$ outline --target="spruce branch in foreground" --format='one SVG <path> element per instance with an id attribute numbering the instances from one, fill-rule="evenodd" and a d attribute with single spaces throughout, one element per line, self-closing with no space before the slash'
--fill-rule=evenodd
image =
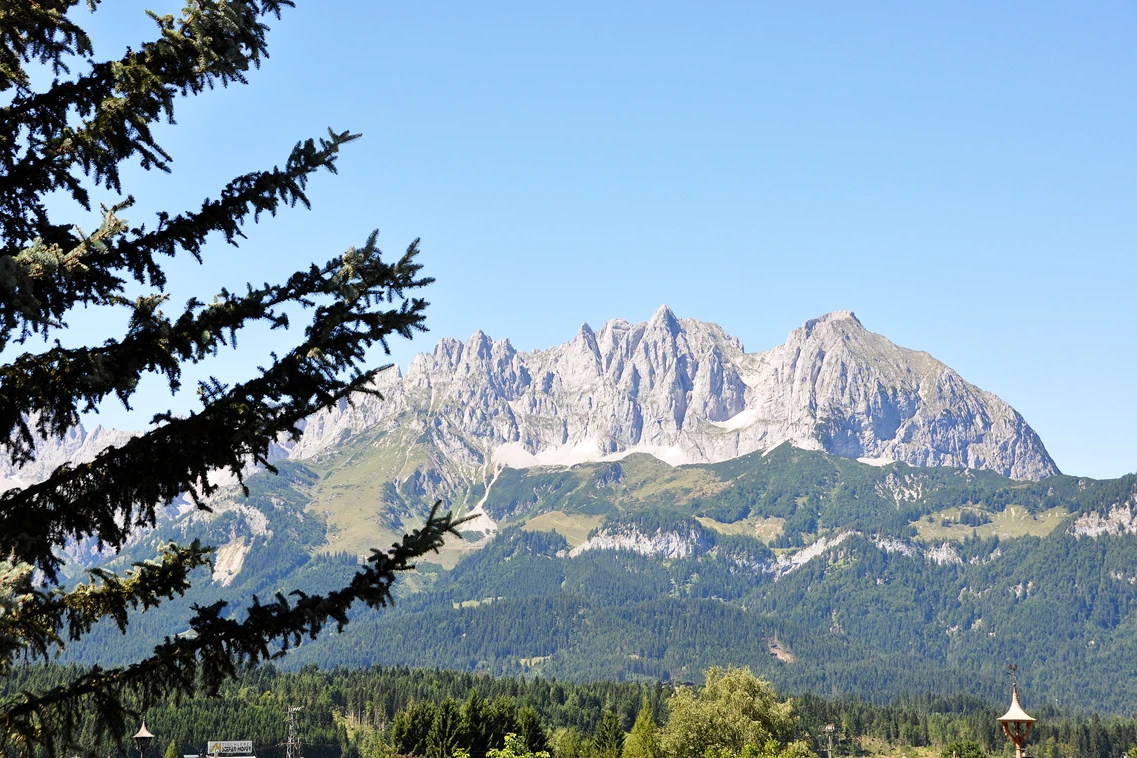
<path id="1" fill-rule="evenodd" d="M 150 658 L 122 668 L 104 669 L 96 666 L 69 683 L 38 694 L 22 693 L 20 697 L 0 705 L 0 750 L 29 754 L 38 746 L 53 754 L 57 747 L 71 747 L 58 736 L 72 734 L 80 722 L 81 708 L 93 709 L 98 729 L 121 735 L 127 726 L 125 719 L 139 712 L 127 703 L 151 704 L 173 693 L 191 694 L 200 686 L 206 693 L 215 694 L 223 681 L 236 675 L 241 666 L 253 665 L 279 656 L 305 638 L 314 639 L 332 621 L 340 631 L 348 621 L 347 612 L 357 600 L 372 608 L 386 607 L 392 600 L 391 590 L 398 572 L 414 568 L 413 560 L 429 552 L 437 552 L 447 535 L 460 536 L 456 528 L 462 521 L 440 512 L 437 503 L 423 527 L 406 535 L 388 551 L 373 550 L 371 556 L 346 587 L 321 595 L 310 595 L 294 590 L 295 602 L 278 593 L 271 603 L 261 603 L 256 597 L 241 621 L 222 615 L 227 603 L 219 602 L 207 607 L 195 606 L 189 632 L 165 639 Z M 172 572 L 184 580 L 183 565 Z M 0 640 L 6 639 L 5 628 L 0 625 Z M 136 576 L 152 567 L 139 567 Z"/>
<path id="2" fill-rule="evenodd" d="M 123 162 L 169 172 L 173 158 L 157 142 L 153 124 L 173 121 L 175 100 L 216 87 L 246 83 L 245 74 L 268 57 L 265 20 L 293 4 L 287 0 L 187 0 L 179 16 L 150 14 L 157 34 L 114 60 L 97 60 L 91 39 L 77 22 L 79 0 L 0 0 L 0 173 L 0 399 L 0 453 L 17 468 L 32 461 L 43 442 L 65 437 L 86 413 L 109 400 L 130 406 L 141 380 L 155 374 L 177 393 L 185 366 L 207 361 L 255 323 L 286 330 L 300 313 L 310 317 L 302 335 L 248 378 L 228 384 L 212 379 L 199 384 L 200 408 L 187 415 L 157 414 L 148 430 L 83 462 L 67 461 L 39 481 L 0 492 L 0 677 L 24 662 L 48 660 L 107 621 L 129 634 L 134 616 L 188 592 L 194 570 L 211 564 L 212 549 L 198 543 L 161 545 L 159 556 L 120 573 L 94 568 L 85 582 L 70 586 L 61 576 L 64 548 L 79 541 L 118 551 L 143 529 L 156 525 L 161 508 L 184 496 L 205 512 L 217 486 L 211 475 L 226 469 L 240 481 L 251 464 L 274 472 L 268 449 L 282 436 L 298 439 L 304 418 L 361 392 L 376 395 L 368 351 L 424 330 L 426 301 L 416 294 L 433 280 L 421 275 L 416 239 L 398 259 L 387 260 L 376 245 L 377 234 L 325 263 L 291 273 L 278 283 L 191 298 L 181 309 L 170 308 L 164 260 L 181 254 L 203 262 L 211 233 L 236 246 L 247 225 L 286 207 L 309 206 L 308 180 L 321 169 L 336 173 L 340 148 L 360 136 L 345 130 L 296 143 L 283 166 L 238 176 L 196 210 L 158 212 L 154 228 L 132 227 L 122 215 L 135 201 L 123 188 Z M 164 696 L 215 691 L 240 668 L 273 658 L 333 624 L 340 629 L 356 602 L 376 609 L 390 604 L 396 576 L 457 532 L 458 521 L 435 505 L 426 523 L 386 551 L 373 551 L 347 585 L 324 594 L 282 593 L 234 612 L 231 601 L 194 608 L 189 632 L 168 637 L 147 656 L 127 666 L 80 671 L 71 682 L 0 701 L 0 751 L 5 755 L 57 754 L 73 749 L 85 713 L 107 734 L 125 737 L 128 718 Z M 77 307 L 126 310 L 127 328 L 78 345 L 61 342 Z M 70 197 L 78 214 L 91 209 L 95 193 L 107 193 L 98 228 L 89 234 L 61 216 L 59 197 Z M 32 68 L 50 68 L 55 80 L 38 90 Z"/>

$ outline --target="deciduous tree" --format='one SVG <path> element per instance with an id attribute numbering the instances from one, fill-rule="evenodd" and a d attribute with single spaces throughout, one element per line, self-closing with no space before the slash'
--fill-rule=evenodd
<path id="1" fill-rule="evenodd" d="M 679 689 L 668 700 L 669 719 L 662 733 L 662 746 L 669 758 L 702 758 L 709 753 L 718 756 L 767 755 L 811 755 L 803 743 L 789 741 L 794 721 L 792 701 L 780 701 L 769 683 L 756 677 L 748 669 L 712 667 L 705 672 L 705 686 L 697 690 Z"/>
<path id="2" fill-rule="evenodd" d="M 971 741 L 958 741 L 945 745 L 941 751 L 941 758 L 986 758 L 987 754 L 978 743 Z"/>

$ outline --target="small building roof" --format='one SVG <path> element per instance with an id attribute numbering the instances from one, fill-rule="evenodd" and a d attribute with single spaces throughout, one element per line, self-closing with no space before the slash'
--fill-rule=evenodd
<path id="1" fill-rule="evenodd" d="M 1017 685 L 1013 685 L 1012 696 L 1012 702 L 1009 709 L 1003 716 L 998 719 L 999 722 L 1029 722 L 1033 723 L 1037 720 L 1030 716 L 1024 711 L 1019 703 L 1017 693 Z"/>

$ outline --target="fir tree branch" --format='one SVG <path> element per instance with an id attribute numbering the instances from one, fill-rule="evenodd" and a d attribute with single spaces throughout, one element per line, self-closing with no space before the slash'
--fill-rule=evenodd
<path id="1" fill-rule="evenodd" d="M 174 96 L 244 81 L 244 73 L 267 57 L 264 17 L 292 4 L 287 0 L 191 0 L 180 18 L 154 16 L 161 37 L 116 61 L 92 64 L 92 73 L 69 82 L 57 82 L 45 93 L 19 94 L 8 107 L 0 108 L 0 324 L 8 333 L 23 322 L 42 335 L 75 302 L 91 303 L 121 290 L 122 281 L 110 272 L 127 268 L 140 282 L 145 274 L 154 286 L 161 286 L 161 276 L 144 239 L 137 248 L 123 248 L 124 258 L 110 257 L 77 276 L 38 283 L 31 295 L 23 291 L 29 283 L 12 260 L 30 245 L 65 248 L 70 244 L 68 226 L 51 224 L 40 197 L 62 188 L 84 207 L 89 207 L 88 193 L 76 175 L 81 172 L 107 188 L 120 191 L 119 164 L 137 155 L 143 168 L 167 169 L 170 158 L 156 143 L 149 125 L 162 118 L 172 121 Z M 298 177 L 305 175 L 304 165 L 291 162 L 288 171 L 244 177 L 245 183 L 259 178 L 261 192 L 246 193 L 258 213 L 264 209 L 263 193 L 280 194 L 280 201 L 306 203 Z M 191 218 L 200 228 L 200 237 L 215 229 L 225 232 L 230 241 L 239 218 L 225 223 L 221 214 L 241 198 L 231 197 Z M 332 159 L 318 160 L 327 143 L 317 150 L 310 141 L 293 152 L 307 158 L 310 171 L 322 165 L 334 170 Z M 78 41 L 43 53 L 57 59 L 66 51 L 89 52 L 89 42 Z M 7 33 L 22 32 L 19 15 L 2 20 L 11 27 Z M 180 227 L 172 238 L 168 233 L 153 240 L 185 238 L 189 231 Z M 350 139 L 351 135 L 332 135 L 335 147 Z M 36 320 L 35 302 L 51 317 Z M 171 255 L 177 245 L 167 243 L 162 250 Z"/>
<path id="2" fill-rule="evenodd" d="M 457 528 L 463 521 L 438 512 L 440 504 L 436 503 L 423 527 L 405 536 L 388 551 L 373 550 L 371 557 L 345 588 L 322 595 L 308 595 L 295 590 L 295 603 L 278 593 L 272 602 L 263 604 L 255 598 L 241 622 L 222 615 L 226 605 L 223 601 L 207 607 L 196 606 L 189 633 L 165 639 L 150 658 L 125 667 L 106 670 L 95 667 L 68 684 L 37 695 L 25 691 L 13 702 L 0 704 L 0 749 L 29 755 L 38 747 L 50 754 L 63 745 L 56 745 L 56 735 L 71 735 L 76 728 L 81 706 L 94 709 L 98 728 L 114 734 L 123 733 L 126 717 L 138 714 L 123 703 L 134 698 L 142 709 L 170 694 L 192 694 L 199 687 L 211 695 L 243 665 L 252 665 L 278 657 L 305 638 L 314 639 L 333 621 L 339 631 L 348 623 L 347 612 L 359 600 L 371 608 L 385 607 L 392 601 L 391 589 L 399 571 L 414 569 L 413 560 L 440 549 L 446 536 L 462 537 Z"/>
<path id="3" fill-rule="evenodd" d="M 240 297 L 223 290 L 208 307 L 192 299 L 178 319 L 172 322 L 156 309 L 165 299 L 157 295 L 130 302 L 104 295 L 105 302 L 116 302 L 132 309 L 131 330 L 121 341 L 108 340 L 100 347 L 65 349 L 59 346 L 39 354 L 23 354 L 0 369 L 0 448 L 6 448 L 14 465 L 26 463 L 33 456 L 36 437 L 61 436 L 78 422 L 80 410 L 92 410 L 111 393 L 127 407 L 142 374 L 152 372 L 163 374 L 173 392 L 180 387 L 181 362 L 196 362 L 216 353 L 218 346 L 234 339 L 237 331 L 255 321 L 269 321 L 274 328 L 288 327 L 288 317 L 277 309 L 287 303 L 308 301 L 313 295 L 330 294 L 326 287 L 306 292 L 291 286 L 265 286 Z M 248 175 L 230 184 L 220 201 L 206 201 L 200 214 L 181 215 L 154 233 L 121 244 L 133 251 L 124 255 L 105 240 L 123 229 L 115 214 L 124 204 L 105 210 L 104 227 L 67 254 L 56 249 L 20 257 L 28 280 L 63 269 L 91 268 L 84 262 L 90 249 L 101 259 L 114 255 L 121 260 L 141 260 L 138 251 L 147 250 L 148 265 L 154 265 L 152 251 L 172 252 L 179 247 L 197 256 L 208 232 L 222 230 L 230 240 L 240 234 L 240 224 L 249 213 L 274 212 L 281 202 L 308 202 L 303 192 L 308 174 L 323 165 L 333 171 L 338 146 L 356 137 L 347 133 L 331 133 L 317 151 L 312 140 L 296 147 L 285 171 Z M 22 308 L 36 314 L 43 305 L 26 296 L 27 288 L 16 293 Z M 35 435 L 28 424 L 28 417 L 35 417 Z"/>
<path id="4" fill-rule="evenodd" d="M 217 200 L 206 200 L 198 212 L 181 214 L 171 219 L 168 213 L 159 213 L 159 227 L 150 233 L 139 227 L 126 234 L 126 226 L 115 214 L 133 203 L 132 197 L 110 209 L 103 208 L 104 220 L 98 233 L 89 238 L 79 234 L 77 246 L 72 229 L 68 247 L 38 238 L 16 255 L 0 257 L 0 350 L 16 332 L 18 342 L 33 333 L 46 336 L 50 329 L 63 327 L 62 317 L 75 305 L 102 305 L 114 302 L 123 290 L 124 280 L 113 272 L 127 270 L 136 281 L 162 289 L 166 283 L 165 275 L 156 261 L 156 254 L 172 256 L 182 249 L 201 261 L 201 250 L 209 234 L 220 231 L 232 245 L 243 235 L 241 230 L 251 214 L 255 223 L 263 212 L 274 216 L 281 205 L 311 207 L 305 192 L 309 176 L 323 167 L 334 174 L 340 147 L 361 135 L 329 130 L 329 137 L 297 143 L 283 169 L 246 174 L 230 182 Z"/>
<path id="5" fill-rule="evenodd" d="M 189 574 L 197 567 L 210 565 L 212 549 L 203 547 L 196 540 L 185 548 L 172 543 L 163 547 L 157 559 L 138 563 L 123 576 L 99 568 L 88 572 L 91 579 L 66 591 L 56 588 L 46 591 L 36 585 L 33 567 L 27 564 L 0 564 L 0 676 L 7 676 L 18 653 L 23 653 L 32 658 L 47 658 L 52 649 L 60 650 L 66 645 L 61 631 L 66 628 L 69 641 L 77 641 L 99 621 L 109 617 L 125 632 L 130 611 L 139 608 L 146 610 L 185 592 L 190 587 Z"/>
<path id="6" fill-rule="evenodd" d="M 90 54 L 91 44 L 88 35 L 66 16 L 67 11 L 78 4 L 79 0 L 40 0 L 34 3 L 23 0 L 0 0 L 0 92 L 16 87 L 26 89 L 29 85 L 29 78 L 22 64 L 34 61 L 51 65 L 56 75 L 68 71 L 63 57 Z M 87 0 L 92 11 L 99 0 Z"/>
<path id="7" fill-rule="evenodd" d="M 118 447 L 110 447 L 89 463 L 61 466 L 44 482 L 0 494 L 0 553 L 31 564 L 53 577 L 60 563 L 52 547 L 92 535 L 114 549 L 121 547 L 134 527 L 154 524 L 155 508 L 187 492 L 204 508 L 201 498 L 216 490 L 209 480 L 210 471 L 228 469 L 238 476 L 249 462 L 274 470 L 267 460 L 269 445 L 282 433 L 299 438 L 298 421 L 355 392 L 379 393 L 367 386 L 375 371 L 361 372 L 358 368 L 372 344 L 383 345 L 393 332 L 408 338 L 423 328 L 425 300 L 404 298 L 405 290 L 423 286 L 432 280 L 418 277 L 417 239 L 395 265 L 383 262 L 373 233 L 364 248 L 354 249 L 323 267 L 293 274 L 285 285 L 290 301 L 315 308 L 303 342 L 249 381 L 229 388 L 213 383 L 200 388 L 206 404 L 202 411 L 180 419 L 164 413 L 154 418 L 158 426 Z M 397 308 L 377 311 L 375 304 L 402 299 Z M 333 296 L 331 303 L 317 304 L 315 296 Z"/>

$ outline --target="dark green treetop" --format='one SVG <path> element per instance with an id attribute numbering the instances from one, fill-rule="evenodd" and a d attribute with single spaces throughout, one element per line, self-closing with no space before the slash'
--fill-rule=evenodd
<path id="1" fill-rule="evenodd" d="M 413 294 L 432 280 L 421 275 L 416 239 L 397 260 L 384 260 L 373 232 L 362 246 L 286 277 L 283 283 L 222 292 L 166 314 L 164 258 L 188 254 L 201 262 L 207 237 L 216 232 L 235 245 L 245 224 L 286 206 L 307 205 L 306 182 L 321 167 L 335 173 L 340 147 L 360 136 L 345 131 L 299 142 L 281 167 L 239 176 L 197 209 L 159 213 L 155 227 L 133 227 L 119 215 L 135 202 L 123 189 L 119 169 L 125 162 L 169 172 L 171 158 L 156 141 L 152 128 L 162 118 L 172 123 L 175 99 L 244 80 L 266 57 L 266 19 L 279 16 L 290 0 L 188 0 L 180 16 L 150 14 L 158 28 L 154 39 L 113 60 L 96 60 L 91 40 L 74 19 L 80 0 L 0 0 L 0 315 L 0 348 L 8 357 L 0 368 L 0 444 L 13 466 L 33 461 L 39 441 L 61 437 L 106 399 L 129 404 L 143 375 L 158 374 L 177 392 L 183 366 L 209 359 L 252 323 L 285 329 L 298 306 L 312 314 L 300 340 L 245 381 L 228 385 L 213 379 L 199 385 L 200 409 L 187 415 L 157 414 L 148 431 L 85 462 L 61 465 L 42 482 L 0 493 L 0 677 L 21 660 L 48 658 L 107 618 L 126 631 L 129 615 L 186 592 L 191 571 L 210 562 L 210 550 L 198 544 L 167 546 L 159 557 L 119 575 L 98 569 L 79 586 L 65 587 L 59 577 L 61 547 L 88 538 L 109 549 L 121 548 L 134 530 L 155 524 L 156 509 L 186 494 L 202 509 L 215 489 L 209 472 L 226 468 L 238 477 L 250 463 L 269 468 L 268 446 L 282 434 L 298 438 L 301 419 L 355 392 L 375 392 L 364 363 L 368 348 L 423 330 L 426 302 Z M 426 524 L 386 552 L 375 551 L 347 586 L 324 595 L 277 596 L 233 617 L 222 604 L 196 608 L 190 633 L 162 641 L 150 657 L 123 668 L 89 670 L 67 684 L 42 692 L 25 692 L 0 704 L 0 750 L 18 754 L 70 750 L 78 712 L 94 712 L 105 731 L 123 735 L 128 716 L 170 692 L 213 691 L 241 665 L 262 661 L 335 623 L 342 626 L 354 601 L 385 606 L 396 575 L 454 531 L 455 521 L 434 511 Z M 76 307 L 127 309 L 129 327 L 97 344 L 65 348 L 58 338 Z M 85 210 L 104 192 L 100 227 L 90 234 L 49 212 L 45 196 L 64 194 Z M 37 89 L 34 71 L 47 68 L 55 78 Z M 128 298 L 127 290 L 140 288 L 147 294 Z"/>

